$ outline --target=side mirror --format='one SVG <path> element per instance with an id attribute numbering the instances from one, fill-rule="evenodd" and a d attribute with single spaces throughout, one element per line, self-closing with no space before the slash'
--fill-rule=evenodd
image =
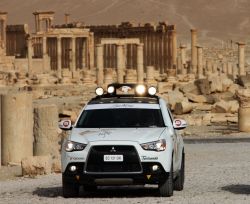
<path id="1" fill-rule="evenodd" d="M 59 123 L 59 128 L 63 130 L 67 130 L 65 131 L 70 130 L 72 129 L 72 125 L 71 120 L 61 120 Z"/>
<path id="2" fill-rule="evenodd" d="M 179 130 L 183 129 L 187 127 L 187 122 L 185 120 L 181 119 L 174 119 L 173 124 L 174 129 Z"/>

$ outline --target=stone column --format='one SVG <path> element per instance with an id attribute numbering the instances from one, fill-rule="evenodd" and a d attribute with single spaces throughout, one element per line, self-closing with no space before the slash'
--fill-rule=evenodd
<path id="1" fill-rule="evenodd" d="M 45 73 L 47 69 L 46 65 L 47 63 L 46 64 L 47 60 L 47 39 L 44 35 L 43 40 L 43 44 L 42 48 L 43 54 L 43 72 Z"/>
<path id="2" fill-rule="evenodd" d="M 113 78 L 113 68 L 105 68 L 104 71 L 104 84 L 107 85 L 109 84 L 114 83 Z"/>
<path id="3" fill-rule="evenodd" d="M 88 46 L 89 54 L 89 61 L 88 59 L 89 65 L 89 69 L 93 69 L 94 67 L 94 33 L 91 32 L 89 35 L 88 41 L 89 40 Z"/>
<path id="4" fill-rule="evenodd" d="M 170 68 L 176 69 L 177 67 L 177 41 L 176 34 L 176 30 L 172 30 L 171 32 L 172 36 L 172 61 L 171 59 L 172 63 L 172 67 Z"/>
<path id="5" fill-rule="evenodd" d="M 69 24 L 69 19 L 70 15 L 71 14 L 65 13 L 64 17 L 65 15 L 65 24 Z"/>
<path id="6" fill-rule="evenodd" d="M 245 66 L 245 43 L 240 42 L 236 44 L 238 44 L 238 60 L 239 72 L 239 76 L 244 76 L 246 75 Z"/>
<path id="7" fill-rule="evenodd" d="M 195 74 L 197 73 L 197 46 L 196 48 L 197 44 L 197 30 L 195 29 L 191 29 L 191 72 Z"/>
<path id="8" fill-rule="evenodd" d="M 97 84 L 98 86 L 102 86 L 104 82 L 104 69 L 103 71 L 104 66 L 103 53 L 103 46 L 102 44 L 98 44 L 96 47 L 97 55 Z"/>
<path id="9" fill-rule="evenodd" d="M 32 72 L 33 62 L 32 55 L 33 57 L 33 51 L 32 38 L 28 38 L 27 42 L 28 46 L 27 45 L 28 49 L 28 72 L 31 76 Z"/>
<path id="10" fill-rule="evenodd" d="M 144 71 L 143 56 L 143 44 L 138 44 L 137 47 L 137 83 L 141 84 L 142 83 L 144 82 Z"/>
<path id="11" fill-rule="evenodd" d="M 146 69 L 146 83 L 149 85 L 154 85 L 155 83 L 156 82 L 154 76 L 155 78 L 155 70 L 154 66 L 147 66 Z"/>
<path id="12" fill-rule="evenodd" d="M 71 39 L 71 57 L 70 70 L 73 72 L 77 71 L 76 70 L 76 39 L 77 38 L 73 37 Z"/>
<path id="13" fill-rule="evenodd" d="M 2 147 L 1 143 L 2 139 L 2 135 L 1 133 L 2 131 L 1 132 L 2 129 L 1 125 L 2 121 L 1 123 L 2 119 L 2 116 L 1 111 L 2 113 L 1 108 L 2 110 L 1 105 L 1 100 L 2 96 L 0 94 L 0 167 L 1 169 L 2 161 L 2 155 L 1 157 Z"/>
<path id="14" fill-rule="evenodd" d="M 212 63 L 210 59 L 207 59 L 206 62 L 206 69 L 205 73 L 206 71 L 206 75 L 208 75 L 212 73 L 213 71 Z"/>
<path id="15" fill-rule="evenodd" d="M 238 125 L 239 131 L 246 132 L 250 132 L 250 127 L 249 123 L 250 119 L 250 89 L 240 89 L 236 91 L 236 95 L 238 99 L 239 103 L 238 118 Z"/>
<path id="16" fill-rule="evenodd" d="M 199 46 L 196 46 L 197 50 L 197 62 L 198 74 L 198 78 L 203 78 L 203 48 Z"/>
<path id="17" fill-rule="evenodd" d="M 83 39 L 82 52 L 82 68 L 86 67 L 86 38 L 81 38 Z"/>
<path id="18" fill-rule="evenodd" d="M 180 46 L 181 60 L 181 74 L 187 74 L 186 67 L 186 62 L 187 64 L 186 59 L 186 45 L 182 44 Z"/>
<path id="19" fill-rule="evenodd" d="M 50 155 L 53 157 L 57 156 L 58 158 L 59 156 L 59 151 L 60 147 L 58 143 L 59 142 L 58 133 L 57 135 L 58 121 L 58 113 L 57 106 L 55 105 L 40 105 L 34 109 L 34 156 L 41 156 Z"/>
<path id="20" fill-rule="evenodd" d="M 121 44 L 117 44 L 117 82 L 119 83 L 123 83 L 124 81 L 124 70 L 125 66 L 124 61 L 123 49 L 123 45 Z"/>
<path id="21" fill-rule="evenodd" d="M 58 78 L 62 78 L 62 54 L 61 41 L 61 37 L 57 37 L 57 74 Z"/>
<path id="22" fill-rule="evenodd" d="M 2 109 L 1 107 L 2 115 L 2 130 L 1 128 L 2 134 L 2 161 L 3 165 L 7 165 L 10 162 L 16 163 L 20 163 L 23 158 L 29 156 L 33 156 L 33 111 L 32 98 L 32 94 L 22 93 L 15 94 L 10 94 L 2 96 Z"/>
<path id="23" fill-rule="evenodd" d="M 227 74 L 229 75 L 233 75 L 233 70 L 232 63 L 231 62 L 227 62 Z"/>

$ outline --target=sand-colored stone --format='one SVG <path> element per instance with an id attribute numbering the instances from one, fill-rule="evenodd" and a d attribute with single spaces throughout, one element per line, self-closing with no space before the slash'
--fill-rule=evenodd
<path id="1" fill-rule="evenodd" d="M 198 95 L 190 93 L 186 93 L 185 95 L 190 101 L 198 103 L 203 103 L 207 102 L 207 101 L 206 97 L 202 95 Z"/>
<path id="2" fill-rule="evenodd" d="M 2 127 L 1 131 L 2 135 L 2 163 L 6 166 L 9 162 L 20 163 L 23 158 L 29 156 L 33 156 L 33 111 L 32 98 L 32 94 L 24 93 L 17 93 L 15 94 L 9 94 L 2 96 L 1 103 L 2 101 L 2 109 L 1 107 L 2 115 Z"/>
<path id="3" fill-rule="evenodd" d="M 60 148 L 58 144 L 59 141 L 57 132 L 58 124 L 58 113 L 57 106 L 55 105 L 43 105 L 36 107 L 34 110 L 34 156 L 43 156 L 48 155 L 55 156 L 59 155 L 59 148 Z"/>
<path id="4" fill-rule="evenodd" d="M 52 169 L 52 163 L 51 156 L 29 156 L 31 157 L 26 157 L 22 159 L 21 164 L 22 170 L 22 174 L 25 175 L 34 176 L 39 175 L 50 174 Z"/>
<path id="5" fill-rule="evenodd" d="M 181 102 L 177 102 L 175 105 L 174 113 L 178 115 L 181 115 L 186 113 L 190 113 L 193 109 L 193 108 L 192 104 L 188 102 L 183 101 Z"/>

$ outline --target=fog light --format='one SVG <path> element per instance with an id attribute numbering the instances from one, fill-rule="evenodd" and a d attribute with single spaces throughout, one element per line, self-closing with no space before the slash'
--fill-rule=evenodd
<path id="1" fill-rule="evenodd" d="M 100 96 L 104 94 L 104 92 L 103 88 L 99 87 L 95 89 L 97 90 L 95 91 L 98 96 Z"/>
<path id="2" fill-rule="evenodd" d="M 73 166 L 69 166 L 71 167 L 69 168 L 71 172 L 77 171 L 76 170 L 76 166 L 72 165 Z"/>
<path id="3" fill-rule="evenodd" d="M 109 86 L 107 91 L 108 91 L 109 94 L 113 94 L 115 91 L 115 90 L 114 86 Z"/>
<path id="4" fill-rule="evenodd" d="M 159 166 L 157 165 L 153 165 L 152 168 L 153 171 L 155 171 L 159 170 Z"/>

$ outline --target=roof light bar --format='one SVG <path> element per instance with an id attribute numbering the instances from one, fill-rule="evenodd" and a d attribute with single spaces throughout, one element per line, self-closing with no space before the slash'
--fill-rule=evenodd
<path id="1" fill-rule="evenodd" d="M 109 94 L 113 94 L 115 91 L 115 87 L 113 86 L 109 86 L 107 90 L 107 91 Z"/>
<path id="2" fill-rule="evenodd" d="M 139 85 L 137 86 L 136 86 L 135 90 L 136 94 L 140 95 L 144 95 L 146 91 L 146 87 L 143 85 Z"/>
<path id="3" fill-rule="evenodd" d="M 98 96 L 102 96 L 104 93 L 104 89 L 100 87 L 98 87 L 98 89 L 97 87 L 95 91 Z"/>
<path id="4" fill-rule="evenodd" d="M 156 94 L 157 91 L 155 87 L 152 86 L 148 88 L 148 94 L 152 96 Z"/>

